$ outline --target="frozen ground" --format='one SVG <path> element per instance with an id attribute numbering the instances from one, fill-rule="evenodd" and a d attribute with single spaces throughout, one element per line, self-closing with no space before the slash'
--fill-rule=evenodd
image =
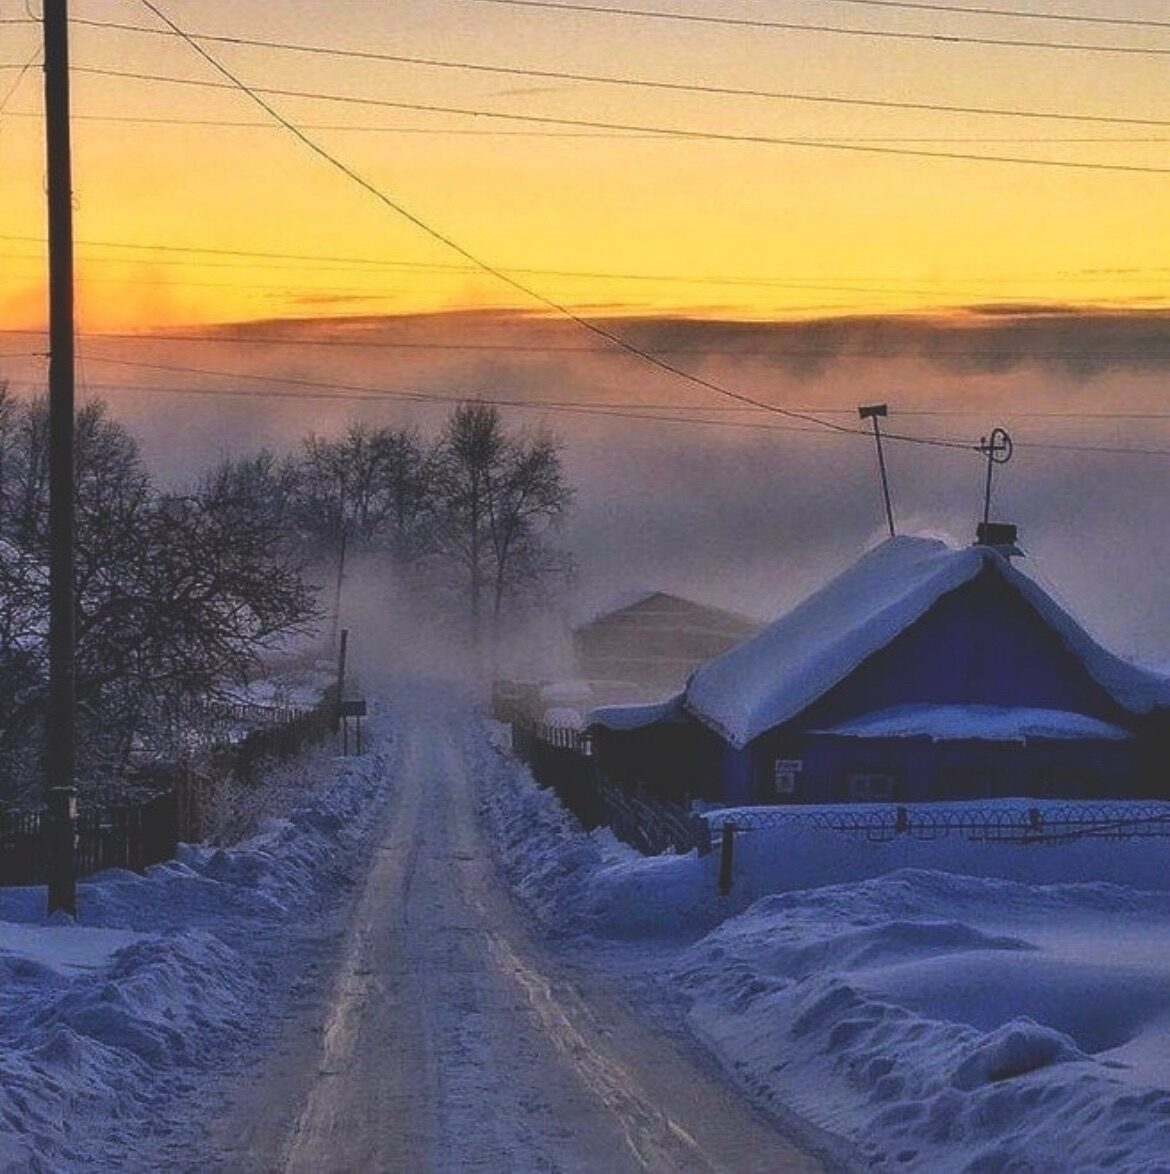
<path id="1" fill-rule="evenodd" d="M 570 968 L 530 926 L 498 879 L 476 818 L 476 787 L 486 772 L 514 770 L 491 752 L 476 724 L 468 721 L 468 701 L 448 690 L 415 689 L 402 730 L 402 754 L 384 830 L 357 897 L 338 966 L 321 1005 L 290 1021 L 266 1060 L 250 1069 L 201 1169 L 233 1171 L 566 1171 L 622 1174 L 626 1171 L 810 1171 L 820 1168 L 751 1110 L 690 1039 L 665 1039 L 629 1014 L 594 968 Z"/>
<path id="2" fill-rule="evenodd" d="M 772 1170 L 817 1168 L 803 1150 L 822 1154 L 830 1167 L 955 1171 L 1170 1170 L 1170 841 L 1025 848 L 907 840 L 882 846 L 787 827 L 741 837 L 732 897 L 716 894 L 716 856 L 643 859 L 604 831 L 588 835 L 467 717 L 467 699 L 446 689 L 415 689 L 374 756 L 331 765 L 301 806 L 234 850 L 193 849 L 144 877 L 110 872 L 82 886 L 79 926 L 43 923 L 39 890 L 0 890 L 0 1171 L 345 1169 Z M 772 1116 L 772 1125 L 729 1091 L 729 1076 Z M 526 908 L 521 912 L 491 866 L 493 857 Z"/>
<path id="3" fill-rule="evenodd" d="M 44 889 L 0 889 L 0 1171 L 82 1171 L 184 1168 L 202 1110 L 200 1098 L 281 1010 L 313 948 L 313 932 L 322 914 L 350 884 L 379 811 L 379 794 L 388 775 L 385 749 L 362 760 L 321 760 L 321 778 L 285 820 L 270 821 L 260 834 L 230 850 L 185 847 L 177 861 L 150 869 L 145 876 L 112 870 L 80 884 L 78 925 L 63 917 L 47 925 L 43 918 Z"/>
<path id="4" fill-rule="evenodd" d="M 510 882 L 550 931 L 625 978 L 632 994 L 661 1011 L 677 999 L 688 1024 L 759 1104 L 840 1138 L 845 1166 L 934 1171 L 1170 1171 L 1170 839 L 1035 846 L 972 844 L 957 838 L 874 845 L 833 832 L 781 828 L 743 836 L 737 845 L 735 888 L 730 899 L 716 896 L 717 855 L 642 859 L 603 830 L 585 835 L 551 795 L 507 763 L 485 773 L 484 812 Z"/>

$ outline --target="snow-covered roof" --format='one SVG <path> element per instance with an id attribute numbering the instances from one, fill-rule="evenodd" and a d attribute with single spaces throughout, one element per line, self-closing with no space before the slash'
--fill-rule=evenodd
<path id="1" fill-rule="evenodd" d="M 796 716 L 926 613 L 945 594 L 965 584 L 989 564 L 1024 596 L 1099 684 L 1126 710 L 1144 713 L 1158 705 L 1170 705 L 1170 678 L 1136 666 L 1103 649 L 1057 602 L 995 549 L 981 545 L 955 549 L 936 539 L 898 536 L 883 542 L 809 598 L 754 636 L 697 669 L 688 686 L 684 703 L 688 711 L 740 748 L 762 733 Z"/>
<path id="2" fill-rule="evenodd" d="M 582 633 L 595 625 L 602 625 L 636 617 L 641 620 L 674 620 L 688 626 L 711 626 L 717 629 L 730 628 L 737 634 L 750 632 L 759 627 L 759 622 L 731 611 L 657 589 L 639 589 L 625 592 L 610 598 L 600 606 L 581 613 L 573 625 L 574 632 Z"/>
<path id="3" fill-rule="evenodd" d="M 574 628 L 586 626 L 598 620 L 634 607 L 650 600 L 661 592 L 656 588 L 633 588 L 608 597 L 600 603 L 588 608 L 579 608 L 571 621 Z"/>
<path id="4" fill-rule="evenodd" d="M 616 705 L 600 707 L 590 713 L 587 720 L 590 727 L 598 726 L 615 731 L 630 731 L 661 722 L 680 721 L 685 717 L 683 706 L 684 694 L 680 692 L 660 702 L 635 705 Z"/>
<path id="5" fill-rule="evenodd" d="M 542 702 L 551 705 L 559 704 L 568 705 L 588 704 L 592 697 L 592 689 L 589 682 L 578 680 L 563 680 L 543 684 L 539 691 L 539 697 Z"/>
<path id="6" fill-rule="evenodd" d="M 583 730 L 585 726 L 585 720 L 577 709 L 567 706 L 554 706 L 545 710 L 542 719 L 543 724 L 551 727 L 575 730 Z"/>
<path id="7" fill-rule="evenodd" d="M 914 704 L 894 707 L 860 716 L 827 729 L 809 731 L 815 734 L 849 737 L 880 738 L 929 738 L 935 741 L 968 740 L 993 741 L 1025 741 L 1029 739 L 1059 739 L 1124 740 L 1133 737 L 1128 730 L 1081 714 L 1058 710 L 984 705 L 944 705 Z"/>

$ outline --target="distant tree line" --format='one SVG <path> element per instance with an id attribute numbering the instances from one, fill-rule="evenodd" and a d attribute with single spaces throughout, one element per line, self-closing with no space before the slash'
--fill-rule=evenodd
<path id="1" fill-rule="evenodd" d="M 327 607 L 335 623 L 341 609 L 347 565 L 356 554 L 377 555 L 446 618 L 462 624 L 474 650 L 497 636 L 509 613 L 537 602 L 571 570 L 570 561 L 553 540 L 573 497 L 564 479 L 558 442 L 547 433 L 508 433 L 495 407 L 469 403 L 455 408 L 435 441 L 428 444 L 416 430 L 355 424 L 337 438 L 307 437 L 299 453 L 279 461 L 271 452 L 222 464 L 211 480 L 261 498 L 284 517 L 283 529 L 309 559 L 328 560 L 333 579 Z"/>
<path id="2" fill-rule="evenodd" d="M 379 559 L 438 614 L 465 632 L 472 650 L 483 648 L 509 618 L 538 601 L 568 573 L 569 561 L 552 539 L 571 502 L 556 441 L 546 434 L 508 433 L 495 409 L 473 403 L 455 408 L 436 439 L 428 443 L 416 430 L 355 424 L 339 437 L 309 436 L 294 454 L 264 452 L 221 462 L 186 493 L 163 491 L 152 481 L 132 436 L 97 403 L 78 412 L 76 436 L 77 686 L 81 774 L 115 777 L 143 742 L 182 722 L 183 713 L 254 675 L 265 652 L 301 635 L 335 633 L 348 568 L 356 556 Z M 18 791 L 39 777 L 47 673 L 48 421 L 45 402 L 16 400 L 0 388 L 0 794 Z"/>

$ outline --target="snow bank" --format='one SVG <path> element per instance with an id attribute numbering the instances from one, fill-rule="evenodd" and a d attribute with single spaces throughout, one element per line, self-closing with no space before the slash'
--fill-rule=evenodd
<path id="1" fill-rule="evenodd" d="M 554 797 L 500 751 L 484 750 L 482 810 L 509 881 L 551 933 L 585 937 L 583 956 L 625 975 L 654 971 L 635 993 L 651 1016 L 683 995 L 690 1026 L 757 1101 L 793 1126 L 793 1114 L 848 1144 L 865 1167 L 914 1171 L 1170 1171 L 1170 899 L 1166 840 L 1078 842 L 1052 845 L 970 843 L 957 835 L 924 842 L 905 835 L 885 845 L 793 824 L 737 837 L 733 893 L 725 899 L 716 893 L 717 854 L 642 858 L 603 830 L 586 835 Z"/>
<path id="2" fill-rule="evenodd" d="M 527 770 L 499 748 L 483 755 L 482 808 L 512 888 L 559 932 L 624 938 L 667 937 L 694 939 L 767 895 L 878 877 L 899 869 L 915 868 L 1043 885 L 1078 880 L 1123 884 L 1151 890 L 1170 889 L 1170 839 L 1091 839 L 1035 844 L 970 841 L 959 833 L 928 839 L 906 834 L 884 842 L 808 825 L 807 818 L 818 813 L 879 815 L 878 805 L 791 808 L 792 822 L 736 835 L 731 895 L 718 894 L 719 853 L 643 857 L 604 828 L 586 834 L 551 791 L 538 787 Z M 982 806 L 981 812 L 1012 807 L 1045 811 L 1067 806 L 1043 801 L 1002 801 Z M 976 804 L 923 804 L 933 813 L 973 813 Z M 744 808 L 709 813 L 714 825 L 737 816 Z M 1116 816 L 1125 804 L 1097 805 Z M 1093 803 L 1078 805 L 1089 813 Z M 770 817 L 782 812 L 767 808 Z"/>
<path id="3" fill-rule="evenodd" d="M 1170 1170 L 1170 896 L 1100 885 L 1039 887 L 909 870 L 859 884 L 835 886 L 765 898 L 684 953 L 676 976 L 693 1001 L 690 1017 L 695 1030 L 763 1104 L 776 1103 L 853 1142 L 870 1168 L 911 1170 Z"/>
<path id="4" fill-rule="evenodd" d="M 233 849 L 184 847 L 178 860 L 149 869 L 145 876 L 113 869 L 79 885 L 79 925 L 59 916 L 47 925 L 42 920 L 44 894 L 42 889 L 0 889 L 0 1170 L 125 1170 L 150 1167 L 141 1148 L 147 1138 L 156 1147 L 189 1128 L 175 1102 L 224 1064 L 271 1019 L 296 970 L 300 938 L 308 921 L 349 882 L 356 852 L 371 830 L 388 766 L 384 751 L 363 759 L 339 760 L 322 784 L 288 815 Z"/>
<path id="5" fill-rule="evenodd" d="M 479 755 L 480 777 L 480 813 L 510 886 L 550 931 L 569 934 L 587 932 L 600 928 L 599 910 L 592 896 L 597 875 L 610 866 L 632 865 L 642 859 L 634 850 L 620 843 L 607 828 L 587 834 L 551 791 L 538 788 L 526 769 L 503 750 L 497 738 L 495 746 L 487 740 L 476 740 L 471 746 Z"/>
<path id="6" fill-rule="evenodd" d="M 685 712 L 683 707 L 684 693 L 679 692 L 661 701 L 644 704 L 625 704 L 599 707 L 590 712 L 587 721 L 589 726 L 597 726 L 614 731 L 632 731 L 661 722 L 680 722 L 685 720 Z"/>

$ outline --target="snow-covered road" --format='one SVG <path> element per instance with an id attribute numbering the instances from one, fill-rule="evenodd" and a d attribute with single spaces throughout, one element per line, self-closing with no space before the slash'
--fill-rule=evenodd
<path id="1" fill-rule="evenodd" d="M 499 882 L 476 821 L 475 764 L 483 759 L 479 736 L 449 697 L 428 693 L 403 714 L 401 754 L 386 831 L 359 893 L 318 1034 L 294 1024 L 262 1070 L 247 1075 L 234 1109 L 218 1132 L 216 1163 L 233 1170 L 350 1171 L 556 1170 L 575 1171 L 803 1171 L 819 1169 L 674 1041 L 650 1031 L 595 974 L 569 969 L 529 932 L 528 921 Z"/>

